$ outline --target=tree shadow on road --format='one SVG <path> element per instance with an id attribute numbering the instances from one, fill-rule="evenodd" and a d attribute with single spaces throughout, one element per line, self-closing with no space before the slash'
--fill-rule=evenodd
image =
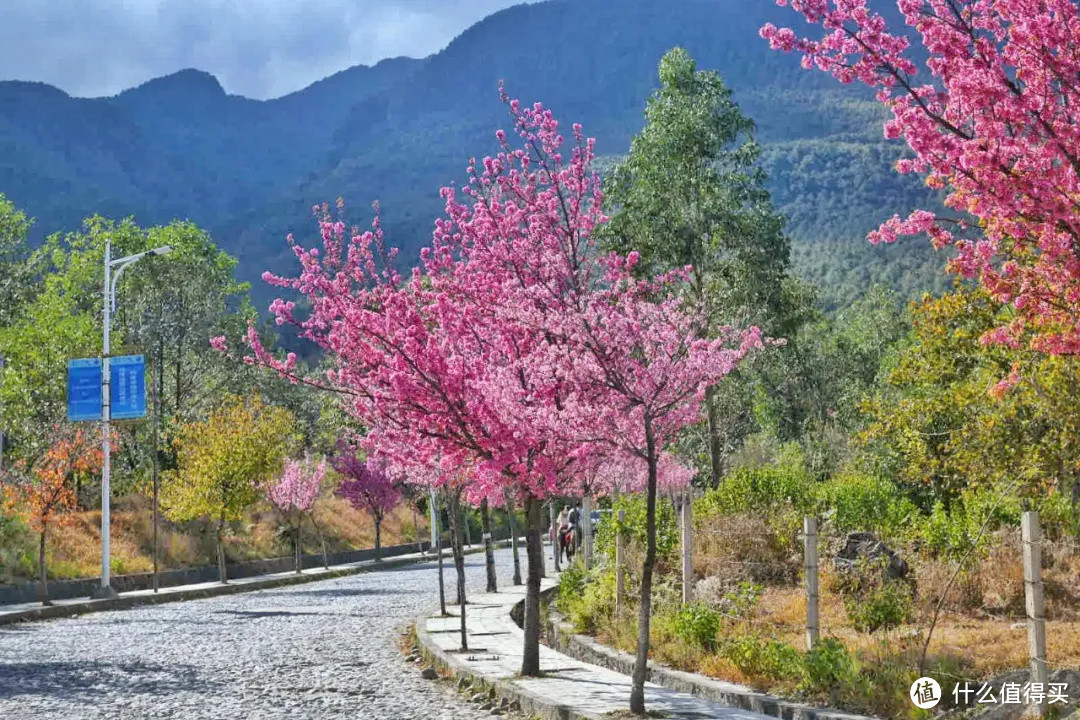
<path id="1" fill-rule="evenodd" d="M 280 610 L 219 610 L 212 613 L 215 614 L 232 615 L 237 617 L 253 619 L 272 617 L 315 616 L 328 614 L 317 612 L 300 612 Z"/>
<path id="2" fill-rule="evenodd" d="M 259 594 L 259 598 L 272 597 L 314 597 L 337 598 L 368 596 L 383 596 L 407 594 L 407 590 L 401 589 L 365 588 L 340 587 L 342 588 L 322 588 L 291 591 L 263 592 Z"/>
<path id="3" fill-rule="evenodd" d="M 28 696 L 90 702 L 98 701 L 112 693 L 121 693 L 125 695 L 165 695 L 175 692 L 188 691 L 195 686 L 209 689 L 219 684 L 212 677 L 202 674 L 196 666 L 171 664 L 167 666 L 137 661 L 119 663 L 86 661 L 64 662 L 32 662 L 0 663 L 0 699 Z"/>

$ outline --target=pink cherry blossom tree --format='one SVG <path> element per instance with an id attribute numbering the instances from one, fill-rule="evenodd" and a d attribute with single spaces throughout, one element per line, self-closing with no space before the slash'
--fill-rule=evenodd
<path id="1" fill-rule="evenodd" d="M 636 257 L 599 260 L 591 231 L 604 220 L 599 178 L 591 171 L 594 143 L 574 125 L 574 143 L 567 152 L 552 113 L 539 104 L 526 108 L 505 96 L 518 140 L 512 146 L 505 132 L 496 133 L 503 149 L 493 157 L 469 164 L 469 184 L 461 190 L 445 189 L 446 215 L 437 222 L 432 245 L 421 253 L 422 265 L 405 279 L 392 270 L 377 219 L 371 232 L 346 234 L 345 223 L 320 212 L 321 248 L 293 246 L 302 270 L 297 278 L 266 277 L 268 281 L 303 293 L 311 310 L 305 318 L 294 317 L 294 304 L 278 300 L 271 306 L 279 323 L 293 323 L 338 362 L 326 381 L 351 395 L 350 409 L 369 429 L 364 446 L 400 466 L 428 468 L 433 486 L 467 489 L 470 498 L 497 502 L 507 491 L 525 507 L 528 564 L 522 675 L 539 674 L 540 502 L 573 482 L 575 465 L 614 448 L 637 454 L 646 462 L 653 508 L 662 445 L 685 424 L 696 421 L 704 388 L 724 377 L 759 337 L 732 331 L 711 342 L 695 339 L 694 318 L 682 307 L 674 284 L 686 278 L 678 273 L 656 282 L 635 281 L 628 272 Z M 294 379 L 295 358 L 276 359 L 249 333 L 256 360 Z"/>
<path id="2" fill-rule="evenodd" d="M 722 327 L 713 341 L 698 338 L 700 320 L 673 283 L 685 279 L 685 273 L 675 273 L 655 281 L 635 280 L 630 272 L 638 257 L 633 252 L 626 258 L 608 257 L 605 282 L 562 316 L 554 331 L 578 351 L 570 378 L 576 390 L 569 403 L 576 427 L 591 448 L 599 448 L 607 455 L 628 454 L 644 462 L 646 469 L 647 538 L 639 603 L 639 637 L 630 698 L 630 711 L 644 714 L 644 685 L 648 659 L 652 579 L 656 556 L 656 504 L 662 451 L 682 429 L 698 420 L 706 388 L 717 384 L 733 370 L 746 354 L 763 343 L 758 328 L 741 331 Z"/>
<path id="3" fill-rule="evenodd" d="M 301 554 L 302 550 L 301 533 L 303 520 L 313 514 L 315 502 L 319 496 L 326 473 L 326 460 L 315 463 L 309 456 L 302 460 L 286 460 L 281 476 L 266 487 L 266 496 L 282 518 L 283 522 L 293 535 L 295 558 L 295 572 L 299 574 L 302 570 Z M 328 566 L 325 543 L 322 543 L 324 566 Z"/>
<path id="4" fill-rule="evenodd" d="M 369 459 L 364 460 L 356 450 L 344 441 L 339 441 L 338 448 L 331 461 L 334 468 L 343 478 L 336 491 L 337 495 L 345 499 L 355 508 L 367 512 L 373 520 L 375 533 L 374 548 L 378 559 L 381 549 L 381 532 L 382 524 L 388 514 L 401 502 L 402 492 L 399 483 L 395 481 L 387 471 L 385 465 Z"/>
<path id="5" fill-rule="evenodd" d="M 948 188 L 946 206 L 960 215 L 949 219 L 921 209 L 904 219 L 894 216 L 869 236 L 872 242 L 891 242 L 901 235 L 927 233 L 936 247 L 951 245 L 957 250 L 949 268 L 966 277 L 978 277 L 990 293 L 1008 309 L 1007 322 L 983 339 L 1058 354 L 1080 352 L 1080 121 L 1075 110 L 1080 104 L 1080 11 L 1075 0 L 896 0 L 908 28 L 905 33 L 893 27 L 864 0 L 780 0 L 826 31 L 819 39 L 799 37 L 792 29 L 765 25 L 760 33 L 775 49 L 802 53 L 804 67 L 827 71 L 843 83 L 858 81 L 877 89 L 877 99 L 892 111 L 884 127 L 886 138 L 904 138 L 915 156 L 896 162 L 899 173 L 921 173 L 931 187 Z M 919 80 L 919 67 L 911 52 L 911 37 L 921 43 L 928 77 Z"/>

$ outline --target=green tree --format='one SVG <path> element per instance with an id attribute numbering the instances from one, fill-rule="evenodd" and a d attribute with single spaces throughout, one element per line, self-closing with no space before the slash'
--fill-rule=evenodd
<path id="1" fill-rule="evenodd" d="M 1080 449 L 1074 441 L 1080 431 L 1080 405 L 1076 394 L 1080 383 L 1080 361 L 1073 357 L 1050 357 L 1026 350 L 981 342 L 985 333 L 1009 320 L 1012 311 L 992 301 L 982 289 L 961 286 L 939 298 L 928 297 L 913 307 L 914 325 L 910 341 L 885 379 L 885 384 L 862 405 L 870 421 L 860 438 L 868 454 L 888 472 L 895 474 L 927 512 L 938 504 L 948 511 L 967 489 L 1015 488 L 1015 494 L 1033 500 L 1053 494 L 1067 495 L 1073 502 L 1074 523 L 1080 494 Z"/>
<path id="2" fill-rule="evenodd" d="M 8 325 L 14 320 L 22 306 L 32 294 L 35 283 L 33 265 L 30 261 L 31 255 L 26 239 L 32 221 L 28 218 L 0 193 L 0 327 Z"/>
<path id="3" fill-rule="evenodd" d="M 881 382 L 882 370 L 892 363 L 900 343 L 905 340 L 910 326 L 905 308 L 895 293 L 881 286 L 869 288 L 859 300 L 829 317 L 819 312 L 798 331 L 781 353 L 775 353 L 756 365 L 759 383 L 753 401 L 753 413 L 761 428 L 782 442 L 798 442 L 802 448 L 807 468 L 818 480 L 829 476 L 843 464 L 849 455 L 848 439 L 865 421 L 857 406 Z"/>
<path id="4" fill-rule="evenodd" d="M 227 523 L 240 520 L 245 510 L 263 495 L 261 485 L 277 476 L 294 443 L 295 418 L 285 409 L 267 404 L 257 397 L 248 399 L 230 397 L 205 420 L 188 423 L 181 428 L 175 442 L 178 460 L 177 468 L 163 475 L 162 506 L 166 516 L 175 521 L 182 522 L 205 516 L 216 521 L 219 576 L 221 583 L 228 582 L 223 541 Z"/>
<path id="5" fill-rule="evenodd" d="M 754 122 L 744 115 L 717 72 L 697 70 L 695 61 L 680 47 L 666 53 L 659 65 L 660 87 L 647 102 L 645 128 L 633 139 L 628 157 L 614 168 L 604 185 L 612 219 L 604 230 L 606 246 L 623 253 L 640 252 L 640 272 L 652 274 L 692 264 L 689 291 L 706 319 L 699 333 L 709 338 L 721 325 L 759 325 L 772 336 L 787 337 L 798 325 L 790 309 L 791 293 L 789 280 L 790 246 L 783 230 L 784 220 L 774 211 L 759 164 L 760 148 L 752 137 Z M 738 419 L 729 415 L 725 434 L 725 415 L 746 405 L 742 397 L 719 398 L 716 387 L 707 393 L 708 442 L 712 484 L 716 487 L 723 473 L 723 460 L 733 435 L 736 442 L 743 432 L 729 432 Z M 737 381 L 725 383 L 725 387 L 746 385 Z"/>
<path id="6" fill-rule="evenodd" d="M 205 416 L 222 392 L 246 393 L 256 380 L 254 370 L 228 361 L 209 347 L 208 338 L 226 332 L 239 334 L 245 322 L 254 316 L 247 297 L 248 286 L 232 278 L 237 261 L 218 249 L 204 231 L 185 221 L 144 230 L 129 219 L 117 222 L 95 216 L 87 219 L 81 232 L 50 236 L 29 261 L 42 280 L 12 322 L 0 327 L 0 343 L 8 357 L 0 397 L 4 401 L 15 453 L 30 456 L 40 451 L 42 430 L 64 418 L 66 362 L 70 358 L 100 356 L 102 323 L 102 269 L 105 241 L 111 240 L 114 258 L 165 245 L 174 247 L 168 255 L 144 258 L 121 276 L 113 328 L 113 352 L 146 354 L 152 377 L 148 385 L 162 402 L 158 418 L 168 438 L 179 423 Z M 150 458 L 149 424 L 136 423 L 117 426 L 124 441 L 116 457 L 121 480 L 134 478 Z"/>

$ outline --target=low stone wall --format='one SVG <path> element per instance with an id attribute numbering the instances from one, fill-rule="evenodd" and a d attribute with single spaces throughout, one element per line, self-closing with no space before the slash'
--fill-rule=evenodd
<path id="1" fill-rule="evenodd" d="M 744 709 L 787 720 L 878 720 L 870 717 L 815 707 L 757 692 L 742 686 L 675 669 L 650 661 L 647 667 L 646 681 L 732 707 Z M 635 659 L 634 655 L 601 644 L 587 636 L 575 634 L 572 628 L 549 604 L 547 616 L 547 636 L 553 647 L 572 658 L 611 669 L 627 675 L 632 675 Z"/>
<path id="2" fill-rule="evenodd" d="M 227 564 L 229 579 L 239 579 L 291 571 L 295 566 L 293 556 Z M 214 565 L 161 571 L 159 575 L 160 587 L 169 587 L 218 581 L 218 567 Z M 50 598 L 55 600 L 88 597 L 100 586 L 100 578 L 83 578 L 85 579 L 50 581 L 48 585 Z M 34 602 L 38 600 L 40 585 L 36 582 L 0 585 L 0 605 Z M 111 576 L 111 585 L 120 593 L 153 588 L 153 573 L 128 574 Z M 349 564 L 373 559 L 377 555 L 373 548 L 327 554 L 329 566 Z M 383 547 L 380 552 L 382 558 L 390 558 L 429 549 L 430 542 Z M 304 569 L 323 567 L 322 555 L 302 555 L 302 565 Z"/>

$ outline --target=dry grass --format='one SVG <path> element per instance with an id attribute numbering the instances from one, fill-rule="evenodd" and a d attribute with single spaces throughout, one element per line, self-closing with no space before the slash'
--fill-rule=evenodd
<path id="1" fill-rule="evenodd" d="M 733 585 L 741 581 L 772 583 L 781 582 L 794 582 L 798 576 L 801 560 L 793 551 L 790 537 L 768 524 L 763 514 L 747 514 L 732 515 L 714 519 L 706 525 L 695 529 L 695 573 L 700 577 L 717 577 L 724 584 Z"/>
<path id="2" fill-rule="evenodd" d="M 151 571 L 153 541 L 151 500 L 139 494 L 116 499 L 112 511 L 111 555 L 113 573 L 125 574 Z M 50 530 L 46 553 L 50 577 L 63 578 L 90 577 L 100 575 L 100 510 L 78 512 L 67 526 Z M 161 570 L 211 564 L 216 562 L 215 532 L 212 524 L 204 520 L 175 525 L 162 517 L 159 532 Z M 257 507 L 225 538 L 229 560 L 239 561 L 288 556 L 292 547 L 280 537 L 278 519 L 269 508 Z M 315 513 L 316 522 L 323 532 L 330 552 L 374 547 L 374 524 L 367 514 L 354 509 L 341 498 L 329 497 L 320 500 Z M 400 507 L 383 524 L 381 539 L 385 546 L 416 541 L 418 523 L 420 537 L 426 537 L 428 526 L 425 517 L 415 517 L 408 508 Z M 322 552 L 317 536 L 310 524 L 305 524 L 303 535 L 304 552 L 314 554 Z M 27 536 L 27 554 L 36 559 L 36 537 Z"/>

